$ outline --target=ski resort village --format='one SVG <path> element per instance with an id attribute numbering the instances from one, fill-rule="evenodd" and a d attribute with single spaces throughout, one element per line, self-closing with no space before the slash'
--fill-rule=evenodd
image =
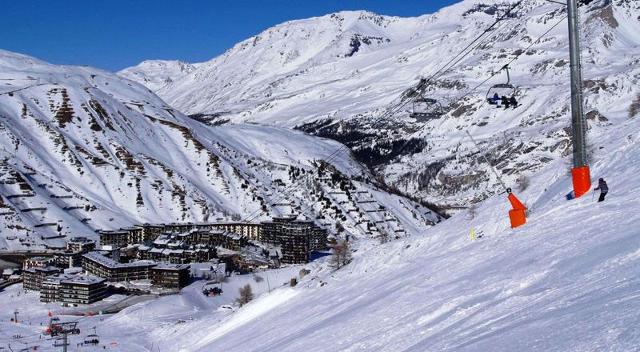
<path id="1" fill-rule="evenodd" d="M 187 2 L 113 0 L 109 2 L 14 2 L 2 4 L 0 63 L 0 351 L 271 352 L 373 351 L 378 352 L 528 352 L 640 352 L 640 0 L 519 0 Z"/>

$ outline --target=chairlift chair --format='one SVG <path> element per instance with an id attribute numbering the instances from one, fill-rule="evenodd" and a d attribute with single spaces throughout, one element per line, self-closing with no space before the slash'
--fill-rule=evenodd
<path id="1" fill-rule="evenodd" d="M 410 117 L 414 118 L 418 121 L 426 121 L 440 118 L 443 114 L 443 107 L 436 99 L 420 97 L 414 100 Z"/>
<path id="2" fill-rule="evenodd" d="M 509 67 L 510 66 L 506 65 L 500 69 L 505 70 L 507 75 L 507 82 L 505 83 L 496 84 L 490 87 L 487 92 L 486 97 L 487 102 L 491 105 L 499 106 L 498 102 L 494 98 L 495 94 L 496 95 L 501 98 L 502 96 L 509 97 L 515 95 L 516 91 L 516 87 L 510 83 L 510 78 Z"/>
<path id="3" fill-rule="evenodd" d="M 84 340 L 84 344 L 90 344 L 95 345 L 99 344 L 99 338 L 97 334 L 88 334 Z"/>

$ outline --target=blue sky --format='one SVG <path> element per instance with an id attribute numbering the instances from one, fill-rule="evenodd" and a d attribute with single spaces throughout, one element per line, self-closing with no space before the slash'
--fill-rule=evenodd
<path id="1" fill-rule="evenodd" d="M 136 64 L 145 59 L 177 59 L 190 62 L 204 61 L 213 58 L 240 41 L 258 33 L 267 28 L 284 21 L 322 15 L 342 10 L 356 10 L 363 9 L 385 15 L 414 16 L 433 12 L 440 8 L 456 2 L 455 0 L 292 0 L 195 0 L 191 1 L 169 0 L 140 1 L 132 0 L 69 0 L 59 1 L 13 0 L 2 2 L 2 15 L 0 19 L 0 48 L 31 55 L 52 63 L 63 64 L 89 65 L 114 71 Z"/>

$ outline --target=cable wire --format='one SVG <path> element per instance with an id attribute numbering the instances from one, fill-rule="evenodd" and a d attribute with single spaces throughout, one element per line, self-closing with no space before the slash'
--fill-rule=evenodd
<path id="1" fill-rule="evenodd" d="M 512 13 L 517 7 L 521 5 L 523 1 L 519 1 L 514 4 L 501 16 L 495 21 L 479 35 L 475 38 L 446 63 L 442 66 L 428 78 L 419 83 L 417 89 L 424 90 L 429 82 L 441 76 L 450 70 L 451 68 L 459 63 L 483 43 L 479 41 L 488 33 L 492 31 L 495 27 Z M 374 123 L 394 114 L 413 100 L 407 98 L 406 91 L 400 95 L 401 102 L 390 110 L 386 108 L 384 113 L 373 121 Z M 286 189 L 281 194 L 276 200 L 268 200 L 272 204 L 276 204 L 285 199 L 293 193 L 296 187 L 304 181 L 308 176 L 306 176 L 293 183 Z M 341 152 L 349 149 L 346 145 L 341 145 L 338 149 L 329 155 L 324 162 L 329 164 L 340 155 Z M 262 209 L 258 209 L 245 218 L 246 223 L 254 220 L 264 212 Z M 407 147 L 405 144 L 402 148 Z"/>

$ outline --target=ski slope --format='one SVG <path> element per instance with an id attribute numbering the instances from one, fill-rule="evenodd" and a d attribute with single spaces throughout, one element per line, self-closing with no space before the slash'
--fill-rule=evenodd
<path id="1" fill-rule="evenodd" d="M 640 114 L 631 107 L 638 98 L 638 70 L 637 1 L 595 1 L 583 18 L 588 49 L 584 52 L 586 103 L 590 108 L 588 138 L 593 181 L 604 176 L 611 187 L 606 202 L 596 203 L 597 194 L 589 193 L 577 200 L 565 201 L 570 189 L 568 123 L 565 47 L 554 42 L 566 39 L 561 27 L 518 65 L 524 105 L 521 110 L 499 110 L 485 106 L 481 92 L 465 101 L 460 116 L 426 124 L 428 133 L 418 135 L 431 143 L 425 151 L 385 166 L 386 177 L 408 194 L 436 187 L 435 200 L 444 197 L 478 201 L 475 214 L 465 210 L 432 227 L 426 223 L 438 217 L 406 199 L 386 193 L 368 182 L 350 180 L 362 202 L 374 201 L 373 206 L 359 208 L 371 222 L 382 222 L 391 234 L 401 226 L 406 234 L 383 245 L 358 225 L 358 216 L 349 216 L 346 226 L 353 239 L 353 262 L 335 272 L 324 258 L 306 265 L 286 267 L 259 283 L 251 276 L 234 276 L 221 297 L 210 299 L 200 295 L 201 281 L 174 295 L 136 305 L 113 315 L 85 317 L 79 321 L 83 335 L 71 338 L 77 344 L 95 325 L 107 347 L 117 351 L 512 351 L 640 351 L 637 268 L 640 263 L 640 179 Z M 261 205 L 238 186 L 249 182 L 255 194 L 271 199 L 287 190 L 272 181 L 280 177 L 293 184 L 286 171 L 293 165 L 317 173 L 315 159 L 327 158 L 338 144 L 281 128 L 331 114 L 338 122 L 389 101 L 416 74 L 415 67 L 407 67 L 391 80 L 389 68 L 369 67 L 374 57 L 410 52 L 407 59 L 429 56 L 411 48 L 410 36 L 391 31 L 392 43 L 362 49 L 367 56 L 344 58 L 348 64 L 322 63 L 308 73 L 279 81 L 282 94 L 257 106 L 252 105 L 263 92 L 245 89 L 245 78 L 258 87 L 268 87 L 269 78 L 249 71 L 236 82 L 235 77 L 215 77 L 215 67 L 235 52 L 214 60 L 211 76 L 198 76 L 205 64 L 176 80 L 172 86 L 200 78 L 227 79 L 238 86 L 225 93 L 239 102 L 202 90 L 207 81 L 194 86 L 212 101 L 197 99 L 200 106 L 237 107 L 236 121 L 256 121 L 266 125 L 230 124 L 213 129 L 176 112 L 171 117 L 162 101 L 137 85 L 127 89 L 127 82 L 101 72 L 115 89 L 103 88 L 112 108 L 132 95 L 149 102 L 144 108 L 190 129 L 194 139 L 185 139 L 170 128 L 146 117 L 136 105 L 125 116 L 153 135 L 167 137 L 149 147 L 114 134 L 109 137 L 137 153 L 153 155 L 188 180 L 189 198 L 202 192 L 222 206 L 210 216 L 251 213 Z M 0 292 L 1 307 L 19 306 L 29 320 L 15 325 L 3 318 L 0 322 L 0 344 L 55 350 L 51 342 L 37 338 L 51 305 L 37 303 L 37 294 L 18 295 L 19 286 Z M 449 80 L 478 82 L 530 37 L 539 35 L 564 14 L 551 3 L 537 10 L 540 0 L 526 7 L 526 35 L 497 43 L 490 56 L 473 56 L 491 65 L 465 65 L 464 76 Z M 79 176 L 59 154 L 46 158 L 25 144 L 21 139 L 19 158 L 4 154 L 22 175 L 36 169 L 36 179 L 58 175 L 50 170 L 60 167 L 71 173 L 81 196 L 89 199 L 93 167 L 82 161 L 86 176 Z M 462 33 L 451 52 L 491 19 L 480 11 L 461 16 L 477 3 L 465 0 L 460 6 L 444 10 L 433 19 L 410 20 L 433 29 L 434 40 L 442 37 L 440 30 Z M 515 230 L 509 228 L 507 213 L 510 206 L 501 192 L 479 154 L 486 154 L 511 186 L 518 175 L 528 175 L 530 186 L 515 193 L 529 208 L 528 224 Z M 157 210 L 166 202 L 145 191 L 145 207 L 124 212 L 118 206 L 130 204 L 125 197 L 98 202 L 103 223 L 116 214 L 128 221 L 179 217 L 184 214 Z M 308 192 L 318 186 L 326 195 L 339 190 L 327 183 L 309 182 L 299 186 L 289 199 L 310 215 L 329 214 L 328 228 L 334 226 L 339 214 L 324 209 Z M 236 187 L 226 187 L 188 173 L 199 170 L 192 143 L 195 138 L 220 159 L 222 178 Z M 42 94 L 0 98 L 7 133 L 34 133 L 20 116 L 21 103 L 43 98 Z M 295 55 L 281 58 L 295 67 L 311 58 L 327 59 L 350 48 L 350 34 L 333 43 L 334 32 L 320 33 L 328 52 L 308 51 L 297 63 Z M 243 307 L 222 308 L 236 300 L 238 288 L 248 283 L 254 286 L 255 300 Z M 343 174 L 367 173 L 345 153 L 334 164 Z M 370 69 L 354 75 L 363 81 L 329 80 L 337 72 L 346 74 L 356 60 Z M 84 146 L 91 133 L 76 127 L 59 130 L 65 137 Z M 427 172 L 445 159 L 446 163 L 426 185 L 414 171 L 424 165 Z M 362 32 L 362 21 L 377 21 L 375 16 L 343 15 L 345 23 Z M 254 61 L 265 63 L 263 74 L 282 62 L 279 57 L 267 61 L 262 52 Z M 467 129 L 480 140 L 480 151 L 462 136 Z M 125 185 L 112 176 L 103 188 L 107 190 Z M 358 85 L 375 81 L 392 83 L 379 89 Z M 77 84 L 55 82 L 86 97 Z M 39 201 L 47 202 L 50 195 L 35 188 Z M 1 141 L 8 151 L 16 146 L 7 137 Z M 343 194 L 334 194 L 333 203 L 347 202 Z M 472 242 L 469 236 L 471 229 L 484 236 Z M 42 120 L 52 119 L 53 111 L 36 115 Z M 390 132 L 407 128 L 407 124 L 391 125 Z M 285 285 L 294 276 L 301 282 L 295 287 Z M 196 99 L 185 91 L 175 91 L 184 99 Z M 374 25 L 371 36 L 387 33 Z M 312 271 L 302 279 L 298 274 L 303 267 Z M 307 87 L 291 83 L 312 78 Z M 252 51 L 250 41 L 236 50 Z M 58 310 L 64 320 L 78 319 Z M 462 188 L 457 181 L 466 179 L 475 174 Z M 317 106 L 327 106 L 328 111 L 316 112 Z M 320 21 L 339 21 L 329 15 Z M 436 40 L 433 55 L 441 52 Z M 34 154 L 47 162 L 36 163 Z M 429 26 L 441 19 L 443 26 Z M 181 180 L 162 176 L 166 182 Z M 456 25 L 464 17 L 464 29 Z M 335 94 L 322 100 L 322 93 Z M 135 180 L 135 170 L 126 174 Z M 282 211 L 273 205 L 271 213 Z"/>
<path id="2" fill-rule="evenodd" d="M 463 212 L 429 229 L 422 234 L 382 244 L 366 239 L 355 240 L 352 263 L 334 272 L 324 258 L 304 266 L 292 266 L 276 272 L 259 273 L 264 278 L 269 274 L 271 293 L 265 285 L 266 279 L 257 284 L 251 275 L 234 277 L 230 283 L 224 283 L 225 295 L 211 300 L 198 293 L 203 282 L 197 282 L 179 294 L 137 305 L 111 316 L 81 318 L 81 330 L 88 331 L 95 325 L 105 343 L 118 343 L 109 348 L 120 351 L 209 351 L 496 351 L 636 351 L 640 338 L 638 299 L 640 291 L 637 268 L 640 263 L 639 211 L 640 181 L 635 176 L 640 168 L 640 122 L 635 119 L 619 123 L 611 134 L 590 136 L 606 145 L 592 165 L 593 177 L 605 176 L 611 190 L 605 202 L 597 203 L 592 192 L 572 202 L 564 198 L 571 188 L 565 162 L 558 161 L 532 177 L 530 187 L 517 195 L 530 207 L 527 225 L 514 230 L 509 228 L 507 213 L 509 207 L 505 195 L 492 197 L 478 206 L 475 217 Z M 19 301 L 19 306 L 29 306 L 33 326 L 1 322 L 6 341 L 10 341 L 10 332 L 17 331 L 25 335 L 38 331 L 37 319 L 46 319 L 47 307 L 35 303 L 37 296 L 30 294 Z M 247 283 L 254 288 L 257 299 L 240 308 L 227 309 L 220 306 L 233 303 L 238 288 Z M 311 271 L 293 289 L 285 284 L 304 267 Z M 473 228 L 484 236 L 472 242 L 468 232 Z M 41 350 L 53 350 L 47 343 L 38 342 Z M 1 302 L 16 291 L 0 293 Z"/>
<path id="3" fill-rule="evenodd" d="M 507 217 L 508 206 L 505 197 L 495 196 L 481 205 L 474 220 L 462 213 L 431 229 L 422 236 L 356 252 L 353 263 L 326 278 L 328 284 L 321 288 L 313 278 L 305 280 L 296 295 L 279 292 L 280 301 L 266 296 L 241 309 L 236 316 L 220 323 L 210 331 L 197 333 L 200 338 L 194 345 L 183 346 L 182 351 L 328 351 L 637 351 L 640 340 L 639 313 L 637 306 L 640 288 L 636 273 L 640 262 L 639 211 L 640 182 L 635 175 L 640 168 L 640 127 L 637 120 L 622 124 L 615 135 L 599 136 L 607 146 L 604 158 L 593 166 L 593 176 L 605 176 L 611 188 L 607 201 L 597 204 L 590 194 L 568 203 L 563 196 L 572 189 L 563 164 L 558 162 L 533 178 L 531 188 L 518 195 L 534 206 L 527 225 L 516 230 L 509 229 Z M 468 234 L 471 227 L 484 234 L 483 238 L 471 242 Z M 247 316 L 265 309 L 269 311 L 246 322 Z"/>

